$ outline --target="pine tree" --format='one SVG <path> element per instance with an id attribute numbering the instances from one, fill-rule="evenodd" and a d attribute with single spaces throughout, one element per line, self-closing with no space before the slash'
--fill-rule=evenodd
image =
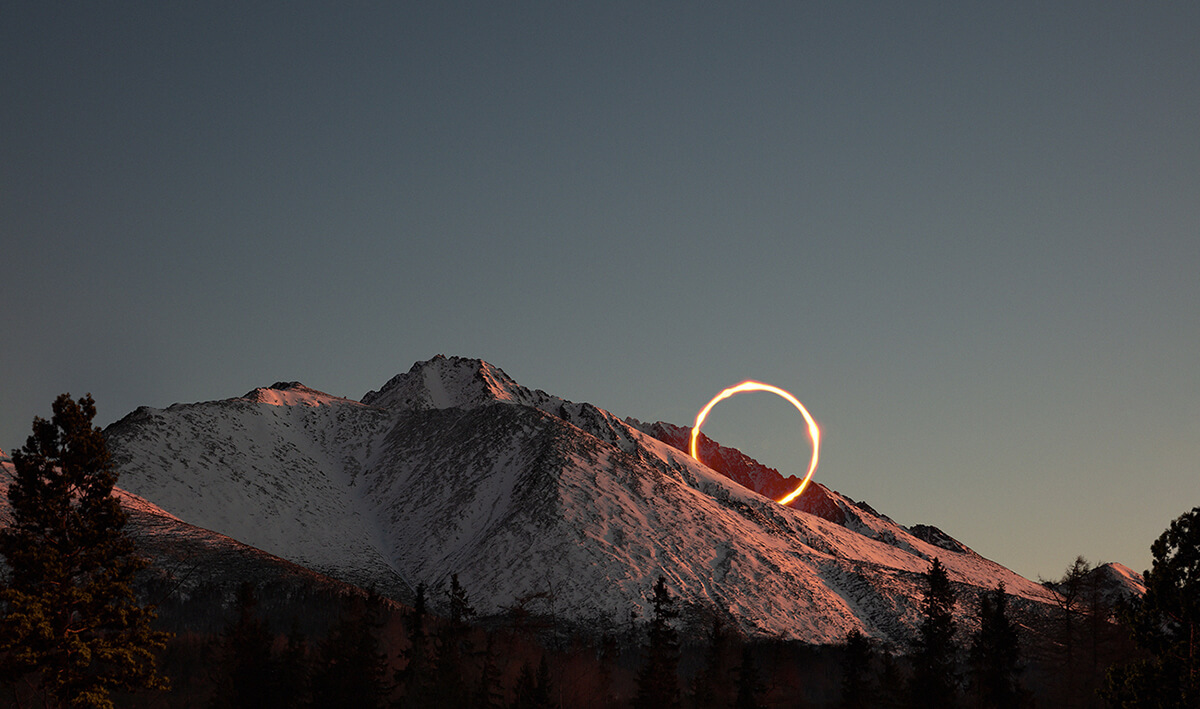
<path id="1" fill-rule="evenodd" d="M 1001 582 L 994 592 L 981 593 L 979 611 L 980 628 L 973 639 L 970 651 L 971 679 L 972 690 L 983 707 L 993 707 L 997 709 L 1015 709 L 1023 705 L 1027 700 L 1026 694 L 1021 687 L 1019 678 L 1022 671 L 1019 640 L 1016 627 L 1009 618 L 1007 612 L 1008 597 Z"/>
<path id="2" fill-rule="evenodd" d="M 637 677 L 637 694 L 633 705 L 638 709 L 662 709 L 679 706 L 680 694 L 677 673 L 679 657 L 679 644 L 677 632 L 670 623 L 678 614 L 674 607 L 675 600 L 667 589 L 665 577 L 660 576 L 654 588 L 650 600 L 653 606 L 653 612 L 648 631 L 648 643 L 646 647 L 646 661 Z"/>
<path id="3" fill-rule="evenodd" d="M 926 586 L 922 603 L 923 619 L 915 643 L 912 657 L 913 671 L 909 687 L 910 702 L 915 707 L 952 707 L 956 704 L 957 682 L 956 662 L 957 650 L 954 640 L 956 625 L 953 614 L 956 597 L 945 570 L 936 557 L 925 575 Z"/>
<path id="4" fill-rule="evenodd" d="M 1152 568 L 1143 574 L 1147 591 L 1140 601 L 1135 601 L 1121 613 L 1122 622 L 1130 628 L 1136 644 L 1151 656 L 1137 662 L 1111 669 L 1102 695 L 1112 705 L 1122 707 L 1184 708 L 1200 706 L 1200 506 L 1176 518 L 1152 546 Z"/>
<path id="5" fill-rule="evenodd" d="M 111 690 L 166 689 L 166 681 L 158 675 L 155 651 L 164 647 L 168 634 L 152 631 L 153 609 L 139 602 L 131 588 L 135 577 L 148 563 L 136 555 L 133 540 L 123 531 L 127 516 L 113 492 L 116 476 L 101 431 L 91 425 L 96 409 L 90 394 L 75 402 L 66 393 L 55 399 L 51 421 L 34 418 L 33 432 L 22 449 L 12 456 L 17 478 L 7 489 L 13 517 L 12 525 L 0 531 L 0 550 L 12 573 L 0 592 L 0 673 L 6 683 L 20 680 L 47 706 L 112 707 Z"/>
<path id="6" fill-rule="evenodd" d="M 871 683 L 871 665 L 874 654 L 869 640 L 859 629 L 855 628 L 847 634 L 842 669 L 842 679 L 841 686 L 842 694 L 840 706 L 846 709 L 863 709 L 876 706 L 874 689 Z"/>

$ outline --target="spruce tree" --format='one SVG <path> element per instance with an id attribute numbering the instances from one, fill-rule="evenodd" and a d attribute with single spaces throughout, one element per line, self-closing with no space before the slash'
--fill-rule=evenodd
<path id="1" fill-rule="evenodd" d="M 312 706 L 317 709 L 353 706 L 364 709 L 372 709 L 381 706 L 387 694 L 387 687 L 385 683 L 386 658 L 380 649 L 377 632 L 382 623 L 383 601 L 372 591 L 366 599 L 355 598 L 320 645 L 317 664 L 312 677 Z"/>
<path id="2" fill-rule="evenodd" d="M 731 704 L 729 657 L 730 636 L 720 615 L 713 613 L 705 653 L 703 665 L 693 678 L 691 690 L 692 706 L 696 709 L 725 709 Z"/>
<path id="3" fill-rule="evenodd" d="M 225 629 L 218 639 L 213 658 L 215 664 L 214 681 L 216 689 L 209 706 L 213 709 L 267 709 L 281 705 L 274 702 L 276 695 L 275 679 L 277 668 L 272 652 L 274 638 L 257 612 L 258 600 L 253 585 L 247 581 L 239 586 L 236 596 L 237 616 Z"/>
<path id="4" fill-rule="evenodd" d="M 549 665 L 547 656 L 544 652 L 540 660 L 535 680 L 534 706 L 540 709 L 553 709 L 556 705 L 552 697 L 554 692 L 550 675 Z"/>
<path id="5" fill-rule="evenodd" d="M 426 585 L 422 583 L 417 586 L 412 612 L 405 615 L 405 627 L 410 646 L 401 654 L 406 661 L 405 666 L 397 671 L 394 679 L 403 694 L 398 706 L 404 708 L 429 706 L 433 700 L 433 665 L 436 655 L 434 646 L 427 630 Z"/>
<path id="6" fill-rule="evenodd" d="M 1200 706 L 1200 506 L 1176 518 L 1152 546 L 1152 568 L 1142 574 L 1147 588 L 1145 595 L 1124 609 L 1121 615 L 1122 622 L 1130 628 L 1135 642 L 1149 657 L 1131 664 L 1115 667 L 1110 670 L 1102 695 L 1112 706 L 1129 707 L 1183 708 Z"/>
<path id="7" fill-rule="evenodd" d="M 495 637 L 490 632 L 487 636 L 482 658 L 482 664 L 473 702 L 475 707 L 482 709 L 492 709 L 504 706 L 500 673 L 501 669 L 498 665 L 495 646 Z"/>
<path id="8" fill-rule="evenodd" d="M 540 660 L 536 674 L 530 661 L 523 663 L 516 682 L 514 702 L 510 705 L 510 709 L 553 709 L 556 705 L 553 699 L 553 689 L 550 677 L 549 665 L 545 653 Z"/>
<path id="9" fill-rule="evenodd" d="M 125 532 L 126 514 L 112 491 L 117 477 L 101 432 L 91 424 L 96 408 L 90 394 L 75 402 L 65 393 L 54 400 L 52 420 L 34 419 L 33 432 L 22 449 L 12 455 L 16 476 L 7 490 L 13 517 L 12 525 L 0 531 L 0 550 L 11 572 L 0 592 L 0 673 L 6 682 L 19 681 L 46 706 L 112 707 L 111 690 L 166 689 L 166 680 L 158 675 L 155 652 L 164 646 L 168 635 L 151 629 L 154 610 L 137 599 L 132 586 L 136 574 L 148 564 L 135 554 L 134 542 Z"/>
<path id="10" fill-rule="evenodd" d="M 282 707 L 293 707 L 304 706 L 309 693 L 312 671 L 309 659 L 309 649 L 307 640 L 299 629 L 298 622 L 294 620 L 282 655 L 276 659 L 276 704 Z"/>
<path id="11" fill-rule="evenodd" d="M 1019 640 L 1016 627 L 1008 617 L 1007 608 L 1008 597 L 1001 582 L 994 591 L 981 594 L 979 601 L 979 614 L 980 626 L 972 641 L 970 652 L 971 688 L 981 706 L 998 709 L 1016 709 L 1026 702 L 1026 694 L 1021 687 L 1019 678 L 1022 671 Z"/>
<path id="12" fill-rule="evenodd" d="M 906 705 L 906 698 L 905 693 L 906 687 L 903 673 L 896 657 L 890 652 L 885 651 L 880 654 L 880 667 L 876 707 L 883 709 L 898 709 Z"/>
<path id="13" fill-rule="evenodd" d="M 510 709 L 535 709 L 536 680 L 534 670 L 530 661 L 525 661 L 520 668 L 514 688 L 514 702 L 510 705 Z"/>
<path id="14" fill-rule="evenodd" d="M 457 574 L 452 574 L 450 587 L 446 592 L 448 607 L 448 617 L 440 635 L 440 646 L 433 667 L 433 688 L 437 705 L 444 707 L 469 706 L 471 699 L 471 686 L 464 678 L 475 676 L 474 662 L 475 654 L 470 635 L 471 631 L 470 620 L 475 614 L 465 589 L 459 582 Z"/>
<path id="15" fill-rule="evenodd" d="M 844 648 L 845 652 L 843 658 L 841 688 L 842 693 L 840 706 L 844 709 L 865 709 L 876 706 L 874 689 L 871 683 L 871 665 L 874 653 L 869 640 L 859 629 L 855 628 L 848 633 Z"/>
<path id="16" fill-rule="evenodd" d="M 680 694 L 677 673 L 679 657 L 679 644 L 677 632 L 670 622 L 679 614 L 674 607 L 675 600 L 667 589 L 665 577 L 660 576 L 649 599 L 654 607 L 648 631 L 648 643 L 646 647 L 646 661 L 637 677 L 637 692 L 634 703 L 636 709 L 663 709 L 679 706 Z"/>
<path id="17" fill-rule="evenodd" d="M 613 633 L 605 633 L 601 639 L 598 651 L 598 659 L 599 663 L 597 683 L 597 701 L 602 706 L 613 706 L 616 702 L 613 691 L 614 670 L 620 658 L 620 649 L 617 638 Z"/>
<path id="18" fill-rule="evenodd" d="M 759 709 L 758 697 L 762 690 L 762 681 L 756 664 L 751 645 L 744 645 L 742 652 L 742 660 L 738 672 L 734 709 Z"/>
<path id="19" fill-rule="evenodd" d="M 954 639 L 956 624 L 953 613 L 956 597 L 945 570 L 936 557 L 925 575 L 926 586 L 921 606 L 923 617 L 914 645 L 912 657 L 913 671 L 909 687 L 910 704 L 915 708 L 936 707 L 947 708 L 955 706 L 958 676 L 956 670 L 957 649 Z"/>

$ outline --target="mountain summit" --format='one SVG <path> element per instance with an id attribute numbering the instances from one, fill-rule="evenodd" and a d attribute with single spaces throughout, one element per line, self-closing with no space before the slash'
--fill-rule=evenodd
<path id="1" fill-rule="evenodd" d="M 521 404 L 540 408 L 551 402 L 562 403 L 561 399 L 553 398 L 541 391 L 533 392 L 518 384 L 500 369 L 480 360 L 438 355 L 428 361 L 415 363 L 408 372 L 393 377 L 380 390 L 368 392 L 362 399 L 362 403 L 396 411 L 408 411 L 456 408 L 471 409 L 483 405 L 498 402 Z"/>
<path id="2" fill-rule="evenodd" d="M 887 641 L 902 642 L 919 621 L 920 577 L 937 556 L 966 597 L 1001 583 L 1021 602 L 1044 603 L 1046 589 L 976 554 L 936 528 L 903 527 L 869 507 L 816 484 L 789 508 L 771 501 L 786 479 L 745 456 L 709 441 L 703 466 L 679 448 L 685 429 L 665 423 L 645 424 L 519 385 L 498 368 L 480 360 L 440 356 L 416 364 L 358 402 L 324 394 L 293 382 L 255 390 L 243 397 L 160 409 L 140 408 L 105 431 L 124 486 L 178 517 L 325 574 L 403 596 L 421 582 L 438 589 L 456 572 L 481 614 L 519 607 L 597 631 L 626 623 L 631 611 L 647 616 L 646 593 L 661 575 L 697 627 L 716 612 L 751 635 L 778 636 L 818 643 L 840 642 L 854 628 Z M 960 603 L 961 621 L 970 626 L 970 603 Z"/>

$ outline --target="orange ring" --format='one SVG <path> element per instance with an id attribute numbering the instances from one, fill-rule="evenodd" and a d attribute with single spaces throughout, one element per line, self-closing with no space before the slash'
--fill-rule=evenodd
<path id="1" fill-rule="evenodd" d="M 690 444 L 690 455 L 700 463 L 697 447 L 699 433 L 703 422 L 713 407 L 719 402 L 739 393 L 750 391 L 764 391 L 773 393 L 787 400 L 797 408 L 807 422 L 809 435 L 812 442 L 812 456 L 806 476 L 797 488 L 776 502 L 784 506 L 800 495 L 806 487 L 818 465 L 820 437 L 820 431 L 815 421 L 800 401 L 787 391 L 771 385 L 751 380 L 749 380 L 722 391 L 707 404 L 698 414 L 692 430 Z"/>

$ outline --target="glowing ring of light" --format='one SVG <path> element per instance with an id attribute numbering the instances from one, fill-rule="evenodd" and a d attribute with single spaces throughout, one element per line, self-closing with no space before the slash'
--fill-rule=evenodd
<path id="1" fill-rule="evenodd" d="M 691 434 L 689 453 L 697 462 L 701 462 L 698 453 L 698 439 L 703 422 L 713 407 L 721 401 L 740 393 L 751 391 L 766 391 L 784 398 L 800 411 L 807 423 L 809 436 L 812 442 L 812 455 L 809 467 L 806 475 L 798 487 L 790 493 L 777 501 L 780 505 L 786 505 L 800 495 L 806 487 L 818 465 L 820 437 L 820 431 L 814 419 L 800 401 L 787 391 L 771 385 L 751 380 L 748 380 L 722 391 L 707 404 L 697 415 Z"/>

